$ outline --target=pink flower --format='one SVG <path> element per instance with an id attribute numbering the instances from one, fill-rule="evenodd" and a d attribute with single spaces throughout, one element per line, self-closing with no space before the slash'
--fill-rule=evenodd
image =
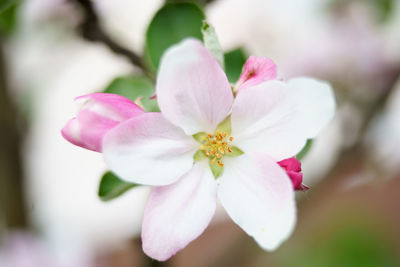
<path id="1" fill-rule="evenodd" d="M 102 139 L 106 132 L 107 132 L 121 122 L 144 112 L 144 111 L 130 100 L 124 97 L 115 94 L 97 93 L 77 97 L 76 100 L 85 101 L 84 105 L 76 117 L 70 120 L 61 131 L 64 138 L 73 144 L 91 150 L 100 152 L 102 149 Z"/>
<path id="2" fill-rule="evenodd" d="M 305 191 L 309 189 L 308 187 L 302 184 L 303 179 L 303 175 L 301 172 L 301 162 L 292 156 L 291 158 L 286 159 L 278 162 L 279 165 L 284 169 L 291 180 L 294 189 L 296 190 Z"/>
<path id="3" fill-rule="evenodd" d="M 113 172 L 123 179 L 134 183 L 154 186 L 148 201 L 142 225 L 143 250 L 147 255 L 158 260 L 166 260 L 183 248 L 203 232 L 213 217 L 218 199 L 232 219 L 264 249 L 273 250 L 289 237 L 295 225 L 296 211 L 293 186 L 285 170 L 277 163 L 298 153 L 309 138 L 313 138 L 327 124 L 334 114 L 335 103 L 331 87 L 323 82 L 307 78 L 299 78 L 284 82 L 274 80 L 276 73 L 274 65 L 261 63 L 266 59 L 250 58 L 245 67 L 239 94 L 234 98 L 231 87 L 225 74 L 211 54 L 199 41 L 188 39 L 168 49 L 161 60 L 156 87 L 157 100 L 162 113 L 140 113 L 118 124 L 104 135 L 102 145 L 105 161 Z M 255 75 L 245 74 L 254 71 Z M 255 61 L 257 67 L 252 66 Z"/>

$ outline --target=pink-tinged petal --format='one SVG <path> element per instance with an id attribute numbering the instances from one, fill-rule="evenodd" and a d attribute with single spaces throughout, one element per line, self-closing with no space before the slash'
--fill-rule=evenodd
<path id="1" fill-rule="evenodd" d="M 271 156 L 277 161 L 282 160 L 298 153 L 305 145 L 306 139 L 297 128 L 296 116 L 296 110 L 287 103 L 289 91 L 285 83 L 278 81 L 268 81 L 257 86 L 248 88 L 237 95 L 232 108 L 231 122 L 232 126 L 232 136 L 235 138 L 233 143 L 246 153 L 254 151 L 264 153 Z"/>
<path id="2" fill-rule="evenodd" d="M 120 122 L 108 119 L 94 112 L 86 109 L 80 111 L 77 117 L 69 121 L 65 127 L 61 131 L 64 138 L 75 145 L 83 147 L 87 149 L 100 152 L 102 149 L 102 139 L 106 132 L 108 131 L 118 124 Z"/>
<path id="3" fill-rule="evenodd" d="M 153 188 L 146 208 L 143 221 L 142 232 L 143 250 L 149 256 L 160 261 L 166 260 L 175 254 L 202 233 L 208 225 L 212 218 L 216 207 L 216 184 L 208 165 L 204 162 L 200 162 L 195 164 L 191 170 L 187 173 L 177 182 L 171 185 Z"/>
<path id="4" fill-rule="evenodd" d="M 279 161 L 297 154 L 304 146 L 307 139 L 312 138 L 332 119 L 335 107 L 335 102 L 331 87 L 328 84 L 311 79 L 305 78 L 295 79 L 286 83 L 278 81 L 269 81 L 242 91 L 236 98 L 232 110 L 231 123 L 232 121 L 232 134 L 235 138 L 237 146 L 245 152 L 253 151 L 266 153 L 271 156 L 277 161 Z"/>
<path id="5" fill-rule="evenodd" d="M 254 86 L 266 81 L 276 79 L 277 75 L 277 69 L 275 63 L 269 59 L 264 57 L 260 57 L 250 56 L 246 62 L 244 68 L 240 77 L 235 87 L 238 88 L 238 91 L 250 87 Z"/>
<path id="6" fill-rule="evenodd" d="M 176 125 L 182 128 L 186 133 L 191 135 L 203 131 L 208 131 L 213 132 L 218 124 L 226 118 L 230 110 L 233 99 L 232 91 L 226 75 L 212 55 L 199 41 L 192 39 L 188 39 L 168 49 L 162 58 L 158 75 L 156 87 L 157 98 L 160 109 L 166 118 Z"/>
<path id="7" fill-rule="evenodd" d="M 246 153 L 238 157 L 229 159 L 225 161 L 225 166 L 218 191 L 218 197 L 229 215 L 233 220 L 237 224 L 248 234 L 253 237 L 262 248 L 268 250 L 274 250 L 284 241 L 289 237 L 294 228 L 296 220 L 296 208 L 293 188 L 291 183 L 283 169 L 269 157 L 264 155 L 246 154 Z"/>
<path id="8" fill-rule="evenodd" d="M 77 101 L 85 101 L 82 108 L 77 114 L 76 118 L 71 119 L 62 130 L 61 132 L 64 138 L 75 145 L 91 150 L 101 152 L 102 148 L 102 141 L 104 134 L 121 122 L 144 112 L 143 110 L 127 98 L 118 95 L 102 93 L 95 93 L 76 98 Z"/>
<path id="9" fill-rule="evenodd" d="M 85 101 L 84 108 L 88 109 L 97 113 L 103 116 L 116 121 L 123 121 L 132 117 L 136 115 L 144 112 L 143 109 L 138 106 L 128 98 L 116 94 L 102 93 L 91 93 L 93 94 L 84 95 L 76 98 L 75 100 L 80 101 Z"/>
<path id="10" fill-rule="evenodd" d="M 144 113 L 119 124 L 108 132 L 103 139 L 103 152 L 106 162 L 112 171 L 123 179 L 134 183 L 150 185 L 165 185 L 170 184 L 176 181 L 192 167 L 193 163 L 193 154 L 198 147 L 198 143 L 191 136 L 187 136 L 181 129 L 175 126 L 165 119 L 161 113 Z"/>
<path id="11" fill-rule="evenodd" d="M 76 118 L 72 118 L 72 119 L 67 122 L 67 123 L 61 131 L 62 136 L 68 141 L 76 146 L 85 147 L 84 143 L 81 140 L 80 135 L 81 127 L 79 123 Z M 96 150 L 94 151 L 98 151 L 100 150 Z"/>

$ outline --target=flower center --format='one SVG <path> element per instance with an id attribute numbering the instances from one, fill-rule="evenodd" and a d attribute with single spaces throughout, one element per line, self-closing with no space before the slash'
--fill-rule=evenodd
<path id="1" fill-rule="evenodd" d="M 210 159 L 212 164 L 216 162 L 219 166 L 223 167 L 224 165 L 221 160 L 225 154 L 232 153 L 232 148 L 231 150 L 230 142 L 234 139 L 231 135 L 230 137 L 226 132 L 222 132 L 218 130 L 214 134 L 208 133 L 200 137 L 201 143 L 200 150 L 204 151 L 205 156 Z"/>

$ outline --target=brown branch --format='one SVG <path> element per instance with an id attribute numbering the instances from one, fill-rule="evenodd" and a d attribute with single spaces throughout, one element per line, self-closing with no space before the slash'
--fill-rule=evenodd
<path id="1" fill-rule="evenodd" d="M 27 224 L 25 201 L 23 186 L 23 172 L 20 152 L 22 139 L 20 125 L 21 120 L 16 109 L 10 100 L 7 79 L 7 67 L 2 44 L 0 39 L 0 149 L 0 220 L 5 220 L 6 228 L 25 228 Z"/>
<path id="2" fill-rule="evenodd" d="M 94 42 L 100 42 L 104 44 L 111 50 L 115 53 L 124 56 L 134 65 L 138 67 L 142 70 L 145 75 L 154 80 L 154 77 L 145 65 L 143 59 L 138 55 L 134 52 L 122 46 L 110 38 L 103 29 L 100 24 L 100 20 L 91 1 L 89 0 L 71 0 L 78 3 L 82 8 L 84 15 L 83 22 L 79 25 L 79 29 L 84 39 Z"/>

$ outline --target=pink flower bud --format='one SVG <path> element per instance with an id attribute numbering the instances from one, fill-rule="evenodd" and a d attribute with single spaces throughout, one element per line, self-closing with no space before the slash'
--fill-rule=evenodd
<path id="1" fill-rule="evenodd" d="M 250 56 L 246 62 L 244 68 L 240 77 L 236 85 L 237 90 L 239 91 L 245 88 L 254 86 L 266 81 L 276 79 L 277 73 L 276 66 L 274 62 L 269 59 L 264 57 L 260 57 Z"/>
<path id="2" fill-rule="evenodd" d="M 104 134 L 121 122 L 144 112 L 143 110 L 130 100 L 124 97 L 115 94 L 99 93 L 93 93 L 76 98 L 75 100 L 81 101 L 85 101 L 82 108 L 78 113 L 76 117 L 67 122 L 67 123 L 61 132 L 64 138 L 73 144 L 91 150 L 100 152 L 102 149 L 102 141 Z"/>
<path id="3" fill-rule="evenodd" d="M 286 159 L 279 162 L 278 163 L 287 173 L 292 182 L 293 186 L 295 190 L 305 191 L 309 189 L 308 187 L 302 184 L 303 176 L 301 172 L 301 162 L 294 157 L 293 157 Z"/>

